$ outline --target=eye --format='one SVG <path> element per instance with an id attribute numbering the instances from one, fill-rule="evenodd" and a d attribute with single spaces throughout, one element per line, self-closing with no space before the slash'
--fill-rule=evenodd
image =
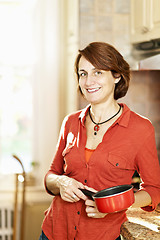
<path id="1" fill-rule="evenodd" d="M 88 73 L 82 72 L 80 74 L 79 72 L 79 77 L 85 77 L 87 74 Z"/>
<path id="2" fill-rule="evenodd" d="M 95 74 L 97 76 L 102 74 L 102 72 L 100 71 L 96 71 Z"/>

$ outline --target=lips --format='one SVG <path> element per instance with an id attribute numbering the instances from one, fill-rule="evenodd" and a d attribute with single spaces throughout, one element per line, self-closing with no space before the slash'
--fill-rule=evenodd
<path id="1" fill-rule="evenodd" d="M 91 93 L 97 92 L 100 88 L 100 87 L 97 88 L 87 89 L 88 92 Z"/>

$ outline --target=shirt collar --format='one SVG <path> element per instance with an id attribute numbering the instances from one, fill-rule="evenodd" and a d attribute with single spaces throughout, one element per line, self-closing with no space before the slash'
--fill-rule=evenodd
<path id="1" fill-rule="evenodd" d="M 83 126 L 84 126 L 84 124 L 86 117 L 88 111 L 91 105 L 90 104 L 88 105 L 83 109 L 82 108 L 81 112 L 79 116 L 79 120 L 80 119 Z"/>
<path id="2" fill-rule="evenodd" d="M 122 103 L 119 104 L 123 107 L 123 111 L 121 115 L 117 120 L 115 123 L 116 125 L 116 123 L 120 125 L 120 126 L 127 127 L 129 123 L 130 115 L 131 111 L 126 104 Z M 90 104 L 88 105 L 83 109 L 82 109 L 80 114 L 79 117 L 80 120 L 83 126 L 84 126 L 84 124 L 86 117 L 88 111 L 91 105 Z"/>
<path id="3" fill-rule="evenodd" d="M 127 127 L 129 123 L 131 110 L 130 110 L 126 104 L 122 103 L 119 104 L 123 107 L 123 111 L 121 115 L 117 120 L 116 123 L 118 123 L 120 126 Z"/>

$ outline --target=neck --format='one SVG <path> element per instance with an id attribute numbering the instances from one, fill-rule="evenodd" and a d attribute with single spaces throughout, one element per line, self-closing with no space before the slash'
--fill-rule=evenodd
<path id="1" fill-rule="evenodd" d="M 90 110 L 94 121 L 98 123 L 101 122 L 105 121 L 106 119 L 111 117 L 113 115 L 119 110 L 119 106 L 117 102 L 115 101 L 111 102 L 113 103 L 107 103 L 102 105 L 98 104 L 94 105 L 95 104 L 91 104 L 91 108 Z"/>

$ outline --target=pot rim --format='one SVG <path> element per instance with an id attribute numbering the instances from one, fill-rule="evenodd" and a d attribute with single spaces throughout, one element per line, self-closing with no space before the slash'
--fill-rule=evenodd
<path id="1" fill-rule="evenodd" d="M 111 187 L 100 191 L 96 193 L 92 196 L 94 199 L 98 199 L 103 198 L 104 199 L 105 198 L 109 198 L 115 196 L 120 195 L 127 192 L 132 190 L 133 188 L 133 186 L 131 185 L 120 185 L 112 187 Z M 130 188 L 121 192 L 106 196 L 97 196 L 96 198 L 96 194 L 99 195 L 97 194 L 101 194 L 101 192 L 105 192 L 103 191 L 113 189 L 119 187 L 123 187 L 124 186 L 128 187 L 127 186 Z"/>

